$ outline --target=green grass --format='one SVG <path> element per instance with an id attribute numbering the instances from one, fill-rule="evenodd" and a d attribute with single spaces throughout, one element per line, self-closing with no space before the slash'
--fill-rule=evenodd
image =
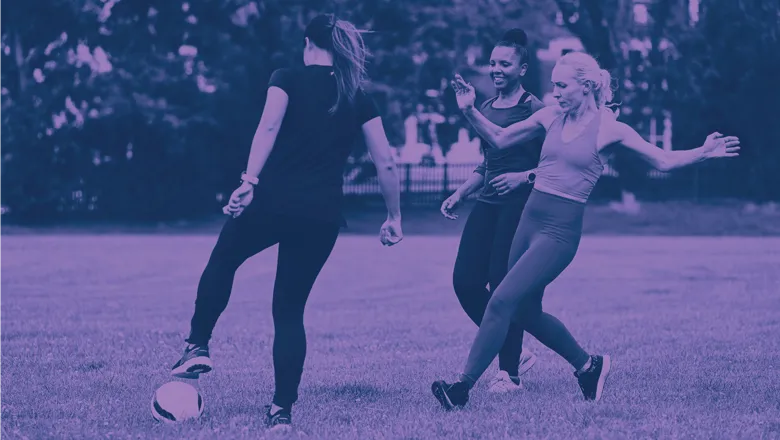
<path id="1" fill-rule="evenodd" d="M 614 211 L 605 203 L 592 202 L 587 206 L 583 230 L 584 235 L 661 236 L 780 236 L 780 206 L 776 203 L 765 204 L 751 209 L 751 205 L 737 200 L 718 200 L 709 202 L 672 201 L 654 202 L 642 202 L 641 212 L 636 215 L 625 215 Z M 213 235 L 218 233 L 224 221 L 222 213 L 215 216 L 194 221 L 124 224 L 115 222 L 101 223 L 77 223 L 42 226 L 19 225 L 6 222 L 2 224 L 2 235 L 49 234 L 114 234 L 118 233 L 199 234 Z M 439 213 L 439 204 L 434 200 L 424 204 L 403 206 L 404 231 L 408 234 L 425 235 L 460 235 L 473 201 L 466 202 L 457 212 L 462 218 L 458 221 L 447 220 Z M 345 215 L 350 227 L 343 232 L 350 234 L 375 235 L 387 215 L 382 201 L 375 198 L 346 206 Z"/>
<path id="2" fill-rule="evenodd" d="M 548 288 L 544 309 L 563 320 L 588 351 L 612 354 L 615 366 L 600 404 L 584 403 L 568 364 L 529 336 L 527 346 L 539 356 L 539 363 L 524 377 L 525 391 L 497 397 L 486 392 L 486 379 L 479 383 L 466 410 L 445 414 L 430 394 L 430 384 L 438 378 L 453 379 L 462 367 L 476 329 L 460 308 L 449 284 L 458 241 L 454 236 L 412 236 L 395 248 L 382 248 L 374 237 L 343 236 L 314 288 L 307 310 L 308 356 L 299 399 L 293 414 L 298 433 L 290 438 L 356 439 L 649 438 L 778 438 L 780 434 L 780 337 L 780 238 L 585 237 L 573 265 Z M 200 420 L 170 427 L 152 420 L 148 407 L 153 389 L 169 380 L 168 367 L 178 359 L 193 308 L 196 284 L 216 237 L 178 235 L 26 235 L 2 237 L 2 438 L 176 438 L 199 439 L 265 438 L 261 411 L 272 395 L 270 291 L 273 283 L 275 248 L 248 261 L 238 272 L 232 300 L 218 324 L 211 347 L 217 370 L 198 381 L 207 409 Z"/>

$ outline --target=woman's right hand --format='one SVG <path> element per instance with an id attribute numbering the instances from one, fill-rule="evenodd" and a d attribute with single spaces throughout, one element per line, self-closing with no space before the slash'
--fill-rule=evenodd
<path id="1" fill-rule="evenodd" d="M 460 110 L 466 110 L 474 107 L 476 96 L 475 90 L 473 86 L 465 81 L 459 74 L 455 74 L 455 79 L 451 81 L 451 85 L 456 94 L 457 103 Z"/>
<path id="2" fill-rule="evenodd" d="M 228 204 L 223 209 L 223 214 L 230 215 L 235 218 L 241 215 L 246 207 L 253 201 L 253 192 L 254 186 L 244 181 L 232 194 Z"/>
<path id="3" fill-rule="evenodd" d="M 449 219 L 454 220 L 459 217 L 453 212 L 461 201 L 461 195 L 456 191 L 442 203 L 440 210 L 443 216 Z"/>

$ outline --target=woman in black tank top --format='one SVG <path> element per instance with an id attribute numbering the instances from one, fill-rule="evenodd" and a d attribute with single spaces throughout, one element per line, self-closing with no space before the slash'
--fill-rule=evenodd
<path id="1" fill-rule="evenodd" d="M 530 186 L 523 184 L 521 173 L 535 167 L 539 160 L 541 141 L 534 140 L 508 149 L 482 148 L 485 158 L 466 182 L 442 204 L 441 211 L 446 218 L 455 219 L 454 208 L 464 199 L 475 192 L 479 193 L 477 201 L 468 218 L 462 234 L 453 274 L 453 285 L 460 304 L 473 322 L 479 326 L 493 291 L 503 280 L 507 272 L 511 243 L 530 192 Z M 524 46 L 527 42 L 526 33 L 519 28 L 506 32 L 491 54 L 491 76 L 498 94 L 481 105 L 481 111 L 491 122 L 504 127 L 526 119 L 543 106 L 540 100 L 523 89 L 522 80 L 527 68 L 528 53 Z M 512 327 L 499 354 L 499 372 L 491 382 L 490 391 L 503 392 L 521 389 L 520 378 L 535 362 L 536 356 L 522 349 L 523 329 Z"/>

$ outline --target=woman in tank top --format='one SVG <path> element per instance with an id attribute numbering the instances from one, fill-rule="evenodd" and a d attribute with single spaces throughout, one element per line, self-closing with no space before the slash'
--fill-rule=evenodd
<path id="1" fill-rule="evenodd" d="M 592 355 L 583 350 L 564 325 L 554 317 L 542 311 L 542 289 L 555 279 L 573 260 L 580 241 L 584 209 L 589 196 L 603 170 L 606 148 L 623 147 L 636 153 L 657 169 L 667 171 L 714 158 L 738 156 L 739 139 L 717 133 L 710 134 L 701 147 L 683 151 L 664 151 L 647 142 L 627 125 L 616 121 L 613 113 L 605 106 L 612 98 L 610 73 L 601 68 L 593 57 L 585 53 L 573 52 L 561 57 L 552 71 L 554 95 L 559 105 L 542 109 L 527 119 L 504 128 L 492 123 L 474 108 L 474 88 L 457 75 L 453 83 L 459 106 L 481 136 L 496 148 L 502 149 L 544 135 L 545 139 L 538 168 L 526 173 L 526 182 L 535 184 L 511 246 L 508 273 L 491 297 L 463 373 L 453 385 L 441 380 L 433 383 L 432 392 L 445 409 L 464 406 L 468 400 L 469 392 L 500 350 L 512 321 L 571 363 L 585 400 L 600 400 L 611 365 L 609 356 Z"/>
<path id="2" fill-rule="evenodd" d="M 531 187 L 523 184 L 524 172 L 537 167 L 542 142 L 538 138 L 506 149 L 491 148 L 483 141 L 484 160 L 467 180 L 441 206 L 442 215 L 450 219 L 457 219 L 454 210 L 461 201 L 478 191 L 477 200 L 469 215 L 463 230 L 453 273 L 453 288 L 464 311 L 475 324 L 480 324 L 491 295 L 506 275 L 510 248 L 521 214 L 530 194 Z M 526 119 L 544 106 L 542 102 L 523 88 L 522 81 L 528 68 L 527 35 L 522 29 L 511 29 L 504 34 L 491 53 L 490 72 L 497 94 L 482 104 L 479 109 L 492 123 L 504 127 Z M 511 325 L 499 354 L 499 371 L 488 386 L 491 392 L 508 392 L 522 389 L 520 377 L 534 365 L 537 357 L 530 352 L 523 350 L 523 329 Z"/>

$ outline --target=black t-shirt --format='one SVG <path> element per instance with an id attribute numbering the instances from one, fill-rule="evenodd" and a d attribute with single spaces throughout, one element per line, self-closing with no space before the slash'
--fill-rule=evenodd
<path id="1" fill-rule="evenodd" d="M 288 106 L 271 153 L 259 176 L 259 182 L 255 191 L 255 202 L 260 210 L 345 224 L 341 213 L 343 194 L 343 172 L 348 158 L 364 123 L 378 116 L 378 110 L 373 100 L 360 88 L 352 104 L 344 99 L 334 114 L 328 112 L 336 101 L 337 89 L 332 66 L 312 66 L 279 69 L 272 73 L 268 87 L 278 87 L 288 94 Z"/>
<path id="2" fill-rule="evenodd" d="M 481 142 L 485 145 L 483 163 L 479 165 L 475 171 L 485 177 L 483 186 L 478 197 L 479 201 L 497 204 L 509 203 L 520 199 L 527 198 L 531 191 L 532 185 L 524 185 L 505 195 L 499 195 L 495 188 L 488 182 L 503 173 L 527 171 L 538 166 L 543 139 L 538 138 L 533 140 L 504 149 L 499 149 L 488 145 L 486 140 Z M 481 105 L 480 111 L 489 121 L 501 127 L 505 127 L 526 119 L 544 105 L 532 95 L 528 94 L 522 97 L 517 105 L 507 108 L 496 108 L 492 106 L 497 97 L 491 98 Z"/>

